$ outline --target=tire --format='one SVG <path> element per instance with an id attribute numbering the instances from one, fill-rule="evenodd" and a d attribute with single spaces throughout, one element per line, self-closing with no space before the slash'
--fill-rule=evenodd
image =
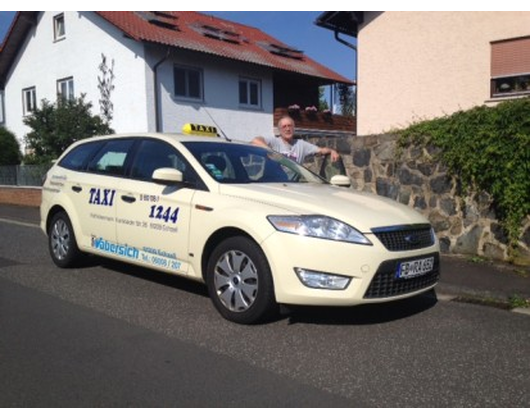
<path id="1" fill-rule="evenodd" d="M 227 239 L 219 244 L 214 250 L 208 261 L 206 280 L 210 297 L 218 312 L 226 319 L 239 324 L 254 324 L 263 322 L 269 319 L 278 312 L 278 306 L 275 299 L 272 276 L 268 262 L 261 248 L 253 241 L 247 237 L 240 236 Z"/>
<path id="2" fill-rule="evenodd" d="M 80 261 L 83 255 L 78 248 L 74 232 L 70 220 L 65 212 L 59 212 L 53 216 L 48 232 L 48 240 L 49 250 L 52 260 L 58 267 L 65 268 L 75 267 Z"/>

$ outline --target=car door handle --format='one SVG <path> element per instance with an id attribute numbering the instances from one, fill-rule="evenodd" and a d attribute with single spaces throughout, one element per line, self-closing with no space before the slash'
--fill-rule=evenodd
<path id="1" fill-rule="evenodd" d="M 73 191 L 78 193 L 82 191 L 82 187 L 78 186 L 73 186 L 71 187 Z"/>
<path id="2" fill-rule="evenodd" d="M 128 203 L 132 203 L 136 201 L 136 198 L 132 196 L 124 195 L 121 196 L 121 197 L 123 201 Z"/>

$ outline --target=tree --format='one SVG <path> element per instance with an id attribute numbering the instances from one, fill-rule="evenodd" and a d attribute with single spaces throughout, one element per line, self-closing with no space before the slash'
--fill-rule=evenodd
<path id="1" fill-rule="evenodd" d="M 327 101 L 324 96 L 325 94 L 325 88 L 324 86 L 320 86 L 319 89 L 319 111 L 322 111 L 329 110 L 329 106 Z"/>
<path id="2" fill-rule="evenodd" d="M 77 140 L 103 134 L 109 134 L 113 132 L 108 123 L 104 122 L 100 116 L 93 116 L 91 112 L 92 103 L 86 101 L 83 93 L 80 97 L 70 100 L 59 98 L 56 103 L 51 103 L 47 100 L 43 100 L 40 107 L 30 115 L 24 118 L 24 123 L 32 129 L 25 137 L 26 145 L 33 152 L 25 157 L 25 162 L 33 164 L 48 162 L 56 158 L 71 144 Z"/>
<path id="3" fill-rule="evenodd" d="M 338 84 L 337 87 L 338 92 L 339 102 L 341 106 L 341 114 L 344 116 L 352 116 L 355 110 L 354 98 L 355 98 L 352 86 L 345 84 Z"/>
<path id="4" fill-rule="evenodd" d="M 101 54 L 102 60 L 98 68 L 101 72 L 101 76 L 98 76 L 98 88 L 100 92 L 101 98 L 99 101 L 100 109 L 100 114 L 103 120 L 109 125 L 113 117 L 113 104 L 111 100 L 111 94 L 115 87 L 113 83 L 115 77 L 114 72 L 114 59 L 111 60 L 110 68 L 107 62 L 107 57 L 103 54 Z"/>
<path id="5" fill-rule="evenodd" d="M 20 164 L 21 160 L 21 154 L 18 142 L 14 134 L 4 127 L 0 127 L 0 166 L 11 165 L 16 165 Z"/>

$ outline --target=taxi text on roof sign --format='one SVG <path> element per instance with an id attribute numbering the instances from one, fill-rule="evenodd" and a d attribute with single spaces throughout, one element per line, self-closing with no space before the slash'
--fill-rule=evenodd
<path id="1" fill-rule="evenodd" d="M 219 137 L 216 127 L 198 124 L 187 123 L 183 126 L 182 131 L 185 134 L 190 134 L 206 136 L 215 137 Z"/>

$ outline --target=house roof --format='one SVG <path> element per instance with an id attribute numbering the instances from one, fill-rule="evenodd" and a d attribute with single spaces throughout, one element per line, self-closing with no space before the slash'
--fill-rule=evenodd
<path id="1" fill-rule="evenodd" d="M 97 15 L 120 30 L 126 36 L 139 42 L 156 44 L 185 49 L 267 67 L 277 71 L 303 75 L 318 79 L 320 84 L 338 83 L 354 84 L 354 82 L 342 76 L 308 57 L 301 51 L 287 45 L 256 28 L 196 12 L 175 12 L 95 11 Z M 0 49 L 0 89 L 4 86 L 7 74 L 32 26 L 36 23 L 39 12 L 18 12 Z"/>
<path id="2" fill-rule="evenodd" d="M 316 25 L 324 28 L 355 37 L 357 37 L 358 33 L 359 25 L 363 23 L 364 17 L 364 12 L 360 11 L 327 11 L 318 16 L 315 22 Z"/>
<path id="3" fill-rule="evenodd" d="M 13 20 L 2 45 L 0 47 L 0 89 L 4 88 L 6 76 L 19 51 L 22 46 L 27 35 L 35 23 L 39 12 L 17 12 Z"/>

